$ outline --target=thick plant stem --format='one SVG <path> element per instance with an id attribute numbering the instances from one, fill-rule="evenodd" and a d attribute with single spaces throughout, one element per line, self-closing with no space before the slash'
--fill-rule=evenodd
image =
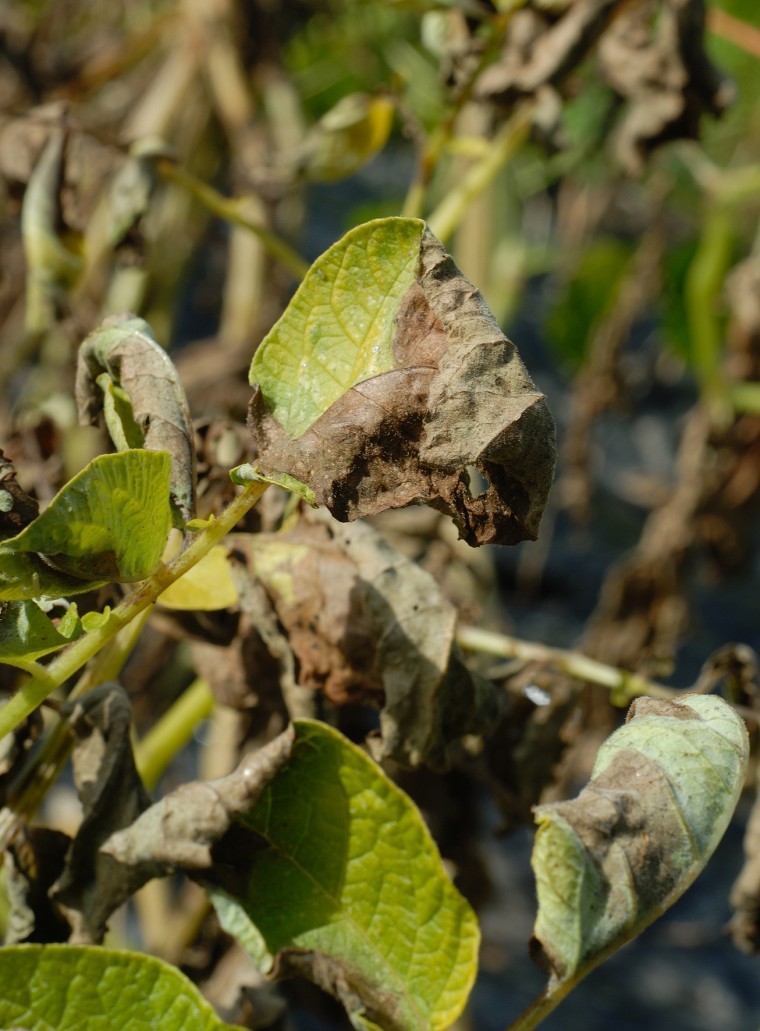
<path id="1" fill-rule="evenodd" d="M 27 682 L 0 710 L 0 739 L 11 732 L 57 688 L 82 668 L 106 643 L 156 601 L 160 594 L 193 566 L 217 545 L 259 499 L 269 484 L 252 481 L 199 536 L 188 548 L 167 565 L 161 565 L 158 570 L 109 614 L 102 625 L 79 638 L 58 655 L 44 670 L 44 677 L 36 677 Z"/>
<path id="2" fill-rule="evenodd" d="M 192 683 L 138 744 L 135 749 L 135 762 L 144 784 L 149 791 L 154 788 L 171 760 L 191 738 L 197 726 L 212 713 L 214 705 L 214 697 L 207 682 L 199 678 Z"/>
<path id="3" fill-rule="evenodd" d="M 493 656 L 507 659 L 512 658 L 549 664 L 573 677 L 608 688 L 612 692 L 614 704 L 624 706 L 640 695 L 665 699 L 677 696 L 679 691 L 654 682 L 642 676 L 604 664 L 581 654 L 533 642 L 522 641 L 509 636 L 472 627 L 463 627 L 457 633 L 457 643 L 464 649 L 482 652 Z"/>
<path id="4" fill-rule="evenodd" d="M 191 174 L 181 169 L 173 162 L 167 159 L 161 159 L 158 164 L 158 170 L 161 177 L 184 188 L 209 211 L 223 219 L 248 230 L 257 236 L 266 250 L 288 268 L 296 278 L 301 279 L 305 276 L 309 268 L 308 263 L 283 240 L 266 227 L 257 222 L 252 221 L 243 214 L 244 201 L 227 198 Z"/>

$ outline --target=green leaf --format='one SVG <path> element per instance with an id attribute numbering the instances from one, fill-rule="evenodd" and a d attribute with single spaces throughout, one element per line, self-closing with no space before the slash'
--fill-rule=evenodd
<path id="1" fill-rule="evenodd" d="M 101 579 L 95 580 L 85 580 L 59 572 L 48 565 L 36 554 L 29 552 L 15 552 L 5 548 L 4 543 L 0 547 L 0 601 L 24 600 L 34 598 L 50 598 L 65 597 L 86 592 L 101 586 L 107 581 Z"/>
<path id="2" fill-rule="evenodd" d="M 748 740 L 744 724 L 730 706 L 717 697 L 693 695 L 674 702 L 639 699 L 632 707 L 627 724 L 611 736 L 599 751 L 590 783 L 576 800 L 536 807 L 538 829 L 532 859 L 537 885 L 539 906 L 534 935 L 553 975 L 548 991 L 578 979 L 663 913 L 698 876 L 728 826 L 742 789 L 748 758 Z"/>
<path id="3" fill-rule="evenodd" d="M 266 407 L 290 437 L 300 436 L 343 394 L 358 383 L 393 368 L 392 342 L 395 316 L 418 271 L 420 243 L 425 223 L 415 219 L 389 218 L 370 222 L 353 230 L 316 260 L 283 315 L 257 349 L 250 368 L 250 383 L 260 387 Z"/>
<path id="4" fill-rule="evenodd" d="M 151 576 L 159 564 L 171 523 L 169 499 L 170 458 L 166 452 L 131 450 L 122 453 L 100 456 L 62 488 L 44 512 L 15 537 L 4 541 L 2 549 L 15 552 L 41 554 L 57 570 L 77 578 L 132 582 Z"/>
<path id="5" fill-rule="evenodd" d="M 462 1010 L 475 976 L 479 935 L 475 915 L 447 878 L 435 845 L 416 807 L 365 753 L 334 730 L 316 721 L 298 720 L 292 752 L 252 809 L 237 819 L 261 836 L 261 847 L 250 855 L 241 909 L 230 896 L 215 890 L 212 895 L 225 928 L 239 936 L 260 965 L 305 974 L 342 998 L 356 1028 L 432 1031 L 449 1027 Z"/>
<path id="6" fill-rule="evenodd" d="M 194 985 L 174 967 L 153 957 L 129 951 L 70 945 L 21 945 L 3 949 L 0 964 L 0 1025 L 6 1028 L 17 1027 L 29 1031 L 76 1031 L 85 1027 L 90 1031 L 110 1031 L 117 1027 L 137 1031 L 219 1031 L 236 1027 L 222 1022 Z"/>
<path id="7" fill-rule="evenodd" d="M 0 608 L 0 662 L 25 668 L 26 664 L 63 647 L 78 636 L 81 626 L 73 604 L 57 628 L 34 601 L 16 601 Z"/>

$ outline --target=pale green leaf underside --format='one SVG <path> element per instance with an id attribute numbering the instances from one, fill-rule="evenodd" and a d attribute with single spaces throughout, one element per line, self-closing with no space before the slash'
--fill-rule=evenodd
<path id="1" fill-rule="evenodd" d="M 63 647 L 76 635 L 78 628 L 78 620 L 70 621 L 71 625 L 66 628 L 72 632 L 68 636 L 60 632 L 40 608 L 33 601 L 19 601 L 8 604 L 0 613 L 0 663 L 23 666 L 28 663 Z"/>
<path id="2" fill-rule="evenodd" d="M 0 547 L 0 601 L 8 601 L 47 597 L 48 598 L 67 597 L 85 592 L 100 586 L 105 582 L 104 578 L 88 580 L 84 580 L 55 570 L 49 566 L 36 554 L 28 552 L 16 552 L 5 548 L 4 543 Z"/>
<path id="3" fill-rule="evenodd" d="M 60 571 L 79 578 L 132 582 L 150 576 L 159 564 L 171 523 L 169 498 L 170 458 L 165 451 L 135 450 L 98 457 L 61 489 L 44 512 L 15 537 L 3 542 L 3 549 L 16 552 L 43 554 Z"/>
<path id="4" fill-rule="evenodd" d="M 283 314 L 257 350 L 250 368 L 250 383 L 260 387 L 267 408 L 292 439 L 300 436 L 336 401 L 354 385 L 393 368 L 392 344 L 395 318 L 404 295 L 416 279 L 424 223 L 420 220 L 395 217 L 371 221 L 349 232 L 314 263 Z"/>
<path id="5" fill-rule="evenodd" d="M 742 721 L 727 703 L 714 696 L 686 696 L 677 703 L 685 718 L 662 714 L 636 716 L 608 739 L 598 753 L 589 788 L 601 777 L 606 778 L 600 790 L 602 821 L 582 839 L 576 828 L 585 804 L 590 812 L 594 802 L 585 790 L 575 802 L 539 806 L 536 811 L 538 827 L 532 860 L 536 878 L 539 907 L 534 934 L 552 959 L 557 982 L 574 981 L 657 918 L 687 889 L 704 867 L 728 826 L 743 787 L 748 753 L 747 735 Z M 633 841 L 625 836 L 622 815 L 631 805 L 638 806 L 644 822 Z M 614 799 L 620 819 L 604 811 L 604 798 Z M 616 766 L 631 774 L 615 775 Z M 597 841 L 593 855 L 588 841 Z"/>
<path id="6" fill-rule="evenodd" d="M 369 986 L 368 993 L 359 990 L 375 1022 L 412 1031 L 432 1031 L 449 1027 L 462 1010 L 475 976 L 479 935 L 476 917 L 446 876 L 436 847 L 416 807 L 361 750 L 323 723 L 298 720 L 292 755 L 245 820 L 270 845 L 252 856 L 247 898 L 240 900 L 252 924 L 242 936 L 258 963 L 290 947 L 327 955 L 350 972 L 349 983 Z M 372 1004 L 375 993 L 390 998 L 385 1019 L 380 1022 Z M 359 1028 L 372 1026 L 355 1012 L 351 1017 Z M 232 930 L 233 915 L 227 906 L 227 922 Z"/>
<path id="7" fill-rule="evenodd" d="M 112 1031 L 213 1031 L 227 1031 L 235 1026 L 222 1023 L 195 986 L 175 968 L 160 960 L 138 953 L 94 947 L 59 945 L 24 945 L 4 948 L 0 956 L 0 1027 L 18 1027 L 30 1031 Z"/>

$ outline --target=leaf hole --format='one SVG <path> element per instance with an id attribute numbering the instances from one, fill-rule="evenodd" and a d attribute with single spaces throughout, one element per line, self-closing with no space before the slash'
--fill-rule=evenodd
<path id="1" fill-rule="evenodd" d="M 490 489 L 490 485 L 488 481 L 481 471 L 475 465 L 468 465 L 464 468 L 467 475 L 467 484 L 470 497 L 475 500 L 483 496 Z"/>

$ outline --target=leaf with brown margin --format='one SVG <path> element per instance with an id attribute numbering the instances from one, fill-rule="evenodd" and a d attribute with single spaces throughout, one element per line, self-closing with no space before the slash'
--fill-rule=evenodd
<path id="1" fill-rule="evenodd" d="M 333 703 L 362 702 L 381 707 L 382 755 L 408 766 L 446 766 L 450 746 L 467 734 L 483 733 L 499 720 L 503 698 L 501 691 L 466 668 L 454 643 L 457 614 L 430 574 L 392 548 L 374 528 L 360 522 L 347 527 L 325 516 L 319 526 L 304 520 L 293 532 L 256 536 L 249 549 L 253 570 L 266 588 L 299 665 L 299 684 L 323 692 Z"/>
<path id="2" fill-rule="evenodd" d="M 148 450 L 166 450 L 171 458 L 171 494 L 184 520 L 193 518 L 195 503 L 195 453 L 193 432 L 185 393 L 169 356 L 154 339 L 150 327 L 143 319 L 131 314 L 109 316 L 85 339 L 79 349 L 75 392 L 81 423 L 95 424 L 102 413 L 111 438 L 119 450 L 143 447 Z"/>
<path id="3" fill-rule="evenodd" d="M 435 237 L 418 220 L 389 217 L 355 228 L 316 261 L 282 317 L 261 345 L 251 365 L 251 382 L 256 388 L 248 417 L 258 455 L 255 463 L 266 476 L 284 472 L 307 484 L 336 518 L 345 521 L 420 502 L 451 515 L 468 544 L 511 543 L 535 538 L 552 480 L 556 450 L 554 424 L 543 397 L 529 377 L 512 342 L 504 336 L 478 291 L 463 277 Z M 475 467 L 484 475 L 488 489 L 474 497 L 468 467 Z"/>
<path id="4" fill-rule="evenodd" d="M 532 860 L 537 882 L 539 906 L 533 943 L 537 959 L 552 972 L 546 995 L 564 995 L 567 988 L 660 915 L 687 889 L 705 865 L 728 825 L 742 790 L 748 757 L 748 738 L 743 722 L 725 702 L 713 696 L 690 695 L 676 702 L 639 698 L 630 709 L 627 723 L 607 740 L 599 751 L 590 782 L 576 800 L 536 807 L 538 829 Z"/>

